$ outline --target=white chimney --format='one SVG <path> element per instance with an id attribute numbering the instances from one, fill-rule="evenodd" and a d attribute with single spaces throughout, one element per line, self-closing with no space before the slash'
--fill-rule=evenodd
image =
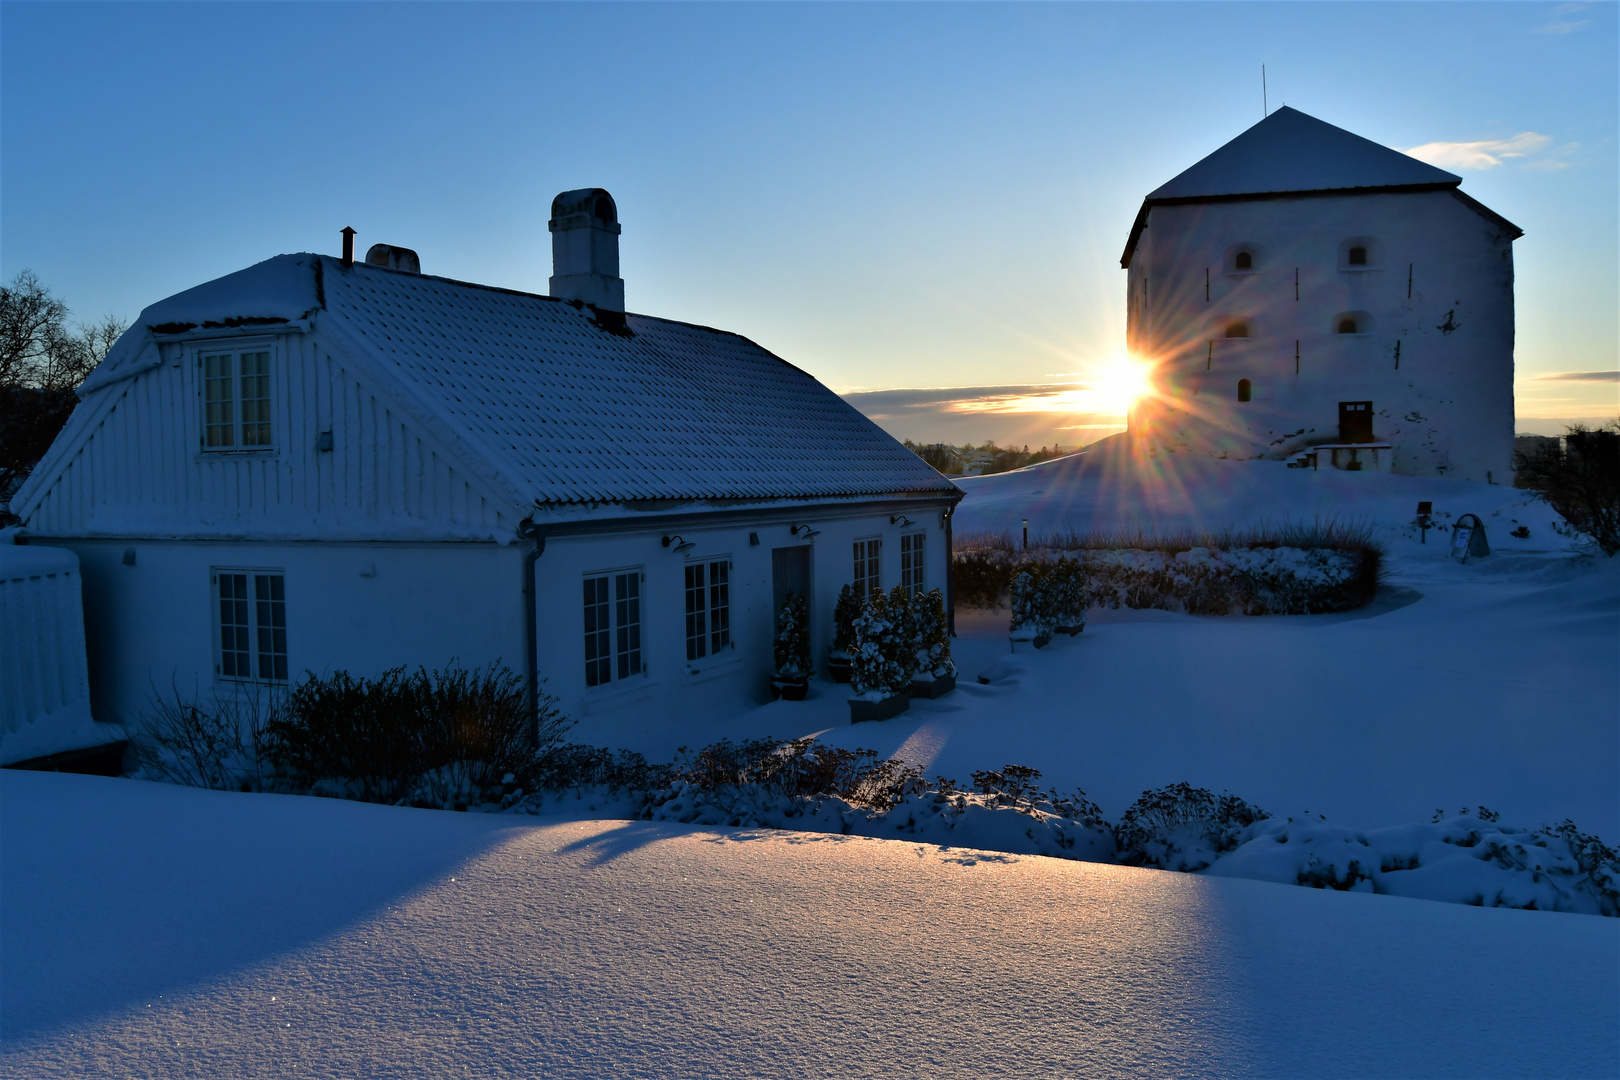
<path id="1" fill-rule="evenodd" d="M 553 272 L 549 286 L 551 295 L 561 299 L 583 301 L 603 310 L 621 312 L 625 311 L 623 279 L 619 275 L 618 240 L 621 230 L 612 196 L 604 189 L 590 188 L 565 192 L 554 198 L 549 226 L 553 242 Z"/>

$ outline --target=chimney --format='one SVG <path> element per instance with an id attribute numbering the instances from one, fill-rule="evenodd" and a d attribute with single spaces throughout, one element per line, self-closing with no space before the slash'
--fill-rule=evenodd
<path id="1" fill-rule="evenodd" d="M 420 276 L 420 263 L 418 255 L 414 250 L 387 244 L 375 244 L 367 251 L 366 260 L 367 265 L 384 267 Z"/>
<path id="2" fill-rule="evenodd" d="M 347 267 L 352 266 L 354 261 L 354 238 L 357 232 L 353 228 L 345 226 L 341 231 L 342 239 L 342 266 Z"/>
<path id="3" fill-rule="evenodd" d="M 604 189 L 590 188 L 565 192 L 554 198 L 549 226 L 553 248 L 553 274 L 550 279 L 550 295 L 560 299 L 583 301 L 603 310 L 621 312 L 625 310 L 623 281 L 619 274 L 618 239 L 621 230 L 612 196 Z"/>

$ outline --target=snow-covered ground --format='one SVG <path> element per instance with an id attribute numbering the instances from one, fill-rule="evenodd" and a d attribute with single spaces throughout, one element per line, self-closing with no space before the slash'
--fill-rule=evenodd
<path id="1" fill-rule="evenodd" d="M 1084 788 L 1115 821 L 1143 790 L 1179 781 L 1235 793 L 1275 814 L 1324 813 L 1330 822 L 1364 830 L 1406 824 L 1483 805 L 1528 828 L 1569 818 L 1615 845 L 1620 833 L 1620 559 L 1579 559 L 1553 527 L 1556 514 L 1515 488 L 1388 475 L 1288 469 L 1279 463 L 1173 457 L 1133 468 L 1108 441 L 1093 451 L 1007 474 L 966 480 L 956 531 L 1018 531 L 1027 516 L 1032 538 L 1054 530 L 1157 531 L 1336 519 L 1364 524 L 1389 547 L 1387 587 L 1370 607 L 1342 615 L 1245 617 L 1092 610 L 1085 633 L 1033 654 L 1008 655 L 1005 613 L 960 611 L 953 646 L 961 676 L 957 692 L 882 723 L 849 725 L 845 687 L 815 682 L 807 702 L 777 702 L 729 720 L 689 719 L 648 712 L 591 720 L 574 734 L 583 741 L 634 748 L 655 759 L 718 738 L 817 734 L 833 744 L 895 754 L 965 784 L 973 771 L 1020 763 L 1043 771 L 1043 784 Z M 1421 500 L 1432 501 L 1439 522 L 1473 512 L 1485 521 L 1493 555 L 1462 565 L 1448 556 L 1449 533 L 1430 531 L 1424 544 L 1412 522 Z M 1531 530 L 1528 540 L 1508 535 L 1521 523 Z"/>
<path id="2" fill-rule="evenodd" d="M 5 771 L 0 784 L 0 1075 L 8 1077 L 622 1077 L 809 1076 L 1610 1077 L 1620 1072 L 1620 920 L 1490 909 L 830 835 L 447 813 L 286 796 L 226 794 L 134 781 Z"/>

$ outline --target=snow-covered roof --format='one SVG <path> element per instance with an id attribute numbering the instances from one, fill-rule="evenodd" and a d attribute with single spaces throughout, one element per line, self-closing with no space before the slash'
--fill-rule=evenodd
<path id="1" fill-rule="evenodd" d="M 1233 200 L 1319 192 L 1360 192 L 1456 189 L 1461 177 L 1293 109 L 1285 105 L 1150 193 L 1146 198 L 1130 235 L 1121 265 L 1128 266 L 1151 206 L 1158 204 Z M 1523 232 L 1465 195 L 1467 204 L 1499 221 L 1519 235 Z"/>
<path id="2" fill-rule="evenodd" d="M 472 452 L 524 504 L 612 503 L 645 500 L 768 499 L 957 493 L 950 482 L 811 376 L 738 334 L 642 315 L 599 312 L 590 305 L 306 254 L 282 255 L 162 301 L 144 311 L 139 323 L 159 335 L 199 327 L 310 321 L 349 351 L 364 351 L 430 425 Z"/>

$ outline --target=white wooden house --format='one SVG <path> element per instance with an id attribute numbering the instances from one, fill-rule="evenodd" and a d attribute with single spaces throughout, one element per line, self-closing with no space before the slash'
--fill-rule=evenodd
<path id="1" fill-rule="evenodd" d="M 1132 439 L 1152 446 L 1244 458 L 1293 458 L 1312 452 L 1320 464 L 1510 483 L 1514 432 L 1514 241 L 1523 231 L 1460 190 L 1461 178 L 1285 106 L 1146 196 L 1121 259 L 1128 272 L 1127 340 L 1133 354 L 1152 364 L 1154 392 L 1140 399 L 1128 417 Z"/>
<path id="2" fill-rule="evenodd" d="M 304 671 L 374 674 L 392 666 L 503 663 L 557 696 L 588 738 L 591 719 L 634 709 L 651 716 L 714 716 L 767 698 L 775 612 L 788 588 L 809 594 L 817 664 L 825 662 L 836 592 L 846 583 L 945 587 L 951 515 L 959 490 L 812 377 L 738 334 L 623 311 L 616 207 L 606 191 L 586 188 L 554 201 L 552 297 L 422 275 L 416 253 L 379 244 L 357 262 L 345 230 L 345 255 L 283 254 L 151 305 L 80 391 L 82 404 L 13 502 L 30 542 L 72 549 L 83 568 L 92 705 L 98 720 L 131 722 L 157 693 L 295 682 Z"/>

